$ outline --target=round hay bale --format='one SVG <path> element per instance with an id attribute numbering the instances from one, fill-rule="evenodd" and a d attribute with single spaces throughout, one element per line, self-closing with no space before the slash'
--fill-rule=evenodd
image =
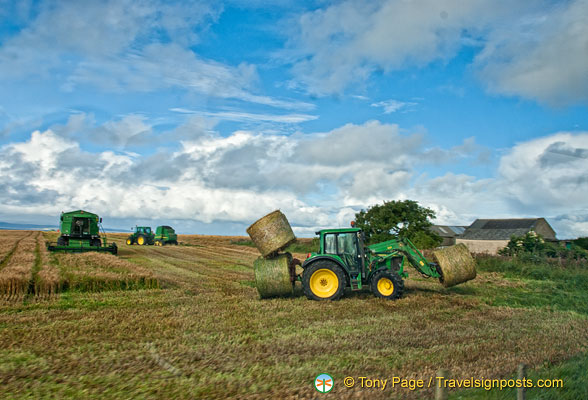
<path id="1" fill-rule="evenodd" d="M 466 246 L 462 243 L 439 250 L 434 251 L 434 254 L 438 262 L 442 276 L 440 280 L 444 287 L 450 287 L 474 279 L 476 276 L 476 263 Z"/>
<path id="2" fill-rule="evenodd" d="M 254 263 L 254 270 L 256 287 L 261 298 L 288 296 L 292 296 L 294 286 L 291 279 L 290 264 L 292 260 L 292 256 L 288 253 L 268 259 L 261 257 L 257 258 Z"/>
<path id="3" fill-rule="evenodd" d="M 261 218 L 247 228 L 247 232 L 255 245 L 258 249 L 263 257 L 271 256 L 284 248 L 291 243 L 296 240 L 296 238 L 286 217 L 281 211 L 277 210 Z"/>

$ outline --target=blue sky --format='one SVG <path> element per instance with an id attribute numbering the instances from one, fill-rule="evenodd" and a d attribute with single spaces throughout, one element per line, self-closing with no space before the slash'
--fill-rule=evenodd
<path id="1" fill-rule="evenodd" d="M 588 24 L 588 0 L 498 2 L 494 1 L 416 0 L 274 2 L 250 1 L 207 2 L 133 1 L 0 1 L 0 221 L 52 224 L 61 211 L 80 208 L 101 214 L 107 226 L 126 228 L 136 224 L 172 224 L 182 233 L 242 234 L 251 222 L 277 208 L 284 210 L 299 236 L 309 236 L 319 227 L 347 226 L 356 211 L 386 200 L 413 199 L 437 212 L 436 223 L 468 225 L 476 218 L 546 217 L 562 238 L 588 236 Z"/>

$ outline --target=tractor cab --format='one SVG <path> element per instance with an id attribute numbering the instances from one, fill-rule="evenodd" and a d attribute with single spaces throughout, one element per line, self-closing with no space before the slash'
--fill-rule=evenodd
<path id="1" fill-rule="evenodd" d="M 355 228 L 349 229 L 334 229 L 322 230 L 316 233 L 320 236 L 320 245 L 319 254 L 323 255 L 327 255 L 338 258 L 348 271 L 351 276 L 356 275 L 361 273 L 364 265 L 364 245 L 362 230 Z"/>

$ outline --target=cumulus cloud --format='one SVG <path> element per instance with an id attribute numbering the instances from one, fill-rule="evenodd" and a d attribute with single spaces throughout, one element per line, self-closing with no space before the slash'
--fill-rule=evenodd
<path id="1" fill-rule="evenodd" d="M 502 156 L 495 176 L 481 179 L 467 174 L 450 172 L 432 178 L 423 172 L 429 152 L 422 133 L 407 133 L 395 125 L 371 121 L 361 125 L 349 124 L 329 132 L 301 135 L 270 135 L 247 131 L 236 131 L 226 137 L 212 130 L 201 129 L 197 134 L 186 136 L 178 148 L 161 150 L 148 156 L 125 152 L 83 150 L 72 136 L 59 135 L 53 130 L 33 132 L 27 141 L 5 145 L 0 150 L 0 215 L 17 214 L 53 215 L 64 209 L 87 208 L 112 218 L 153 218 L 242 224 L 246 225 L 273 209 L 280 208 L 285 212 L 300 234 L 312 234 L 314 228 L 332 226 L 347 226 L 355 211 L 386 200 L 414 199 L 437 212 L 439 223 L 469 224 L 476 218 L 527 217 L 558 217 L 556 226 L 561 237 L 586 234 L 585 201 L 588 191 L 585 173 L 588 168 L 588 133 L 560 133 L 520 143 Z M 455 160 L 474 155 L 477 150 L 474 139 L 467 139 L 462 146 L 439 150 Z M 188 120 L 180 129 L 202 128 L 201 122 Z M 113 124 L 107 123 L 96 129 L 105 129 Z"/>
<path id="2" fill-rule="evenodd" d="M 475 65 L 479 70 L 480 75 L 488 84 L 490 90 L 494 92 L 521 96 L 556 105 L 565 105 L 575 102 L 588 102 L 588 23 L 588 0 L 576 0 L 567 2 L 559 2 L 523 19 L 518 23 L 502 29 L 492 31 L 483 50 L 476 58 Z"/>
<path id="3" fill-rule="evenodd" d="M 563 132 L 518 144 L 506 155 L 501 159 L 499 170 L 500 178 L 509 183 L 507 191 L 511 200 L 521 209 L 530 208 L 546 211 L 550 210 L 560 212 L 575 208 L 584 201 L 588 195 L 588 177 L 586 173 L 588 169 L 588 133 L 574 133 Z"/>

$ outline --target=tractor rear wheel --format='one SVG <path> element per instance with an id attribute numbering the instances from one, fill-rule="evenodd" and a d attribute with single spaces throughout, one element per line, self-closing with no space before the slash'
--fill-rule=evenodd
<path id="1" fill-rule="evenodd" d="M 131 245 L 133 244 L 133 240 L 131 238 L 127 238 L 126 243 L 127 245 Z"/>
<path id="2" fill-rule="evenodd" d="M 305 268 L 302 278 L 302 284 L 305 295 L 312 300 L 337 300 L 343 295 L 345 288 L 346 278 L 342 268 L 333 262 L 321 260 L 316 262 Z"/>
<path id="3" fill-rule="evenodd" d="M 403 280 L 398 274 L 388 270 L 383 270 L 375 273 L 371 281 L 371 289 L 376 297 L 388 299 L 392 300 L 400 298 L 403 294 L 404 288 Z"/>
<path id="4" fill-rule="evenodd" d="M 138 236 L 137 240 L 137 244 L 143 246 L 141 245 L 145 245 L 146 241 L 145 237 L 143 236 Z"/>

